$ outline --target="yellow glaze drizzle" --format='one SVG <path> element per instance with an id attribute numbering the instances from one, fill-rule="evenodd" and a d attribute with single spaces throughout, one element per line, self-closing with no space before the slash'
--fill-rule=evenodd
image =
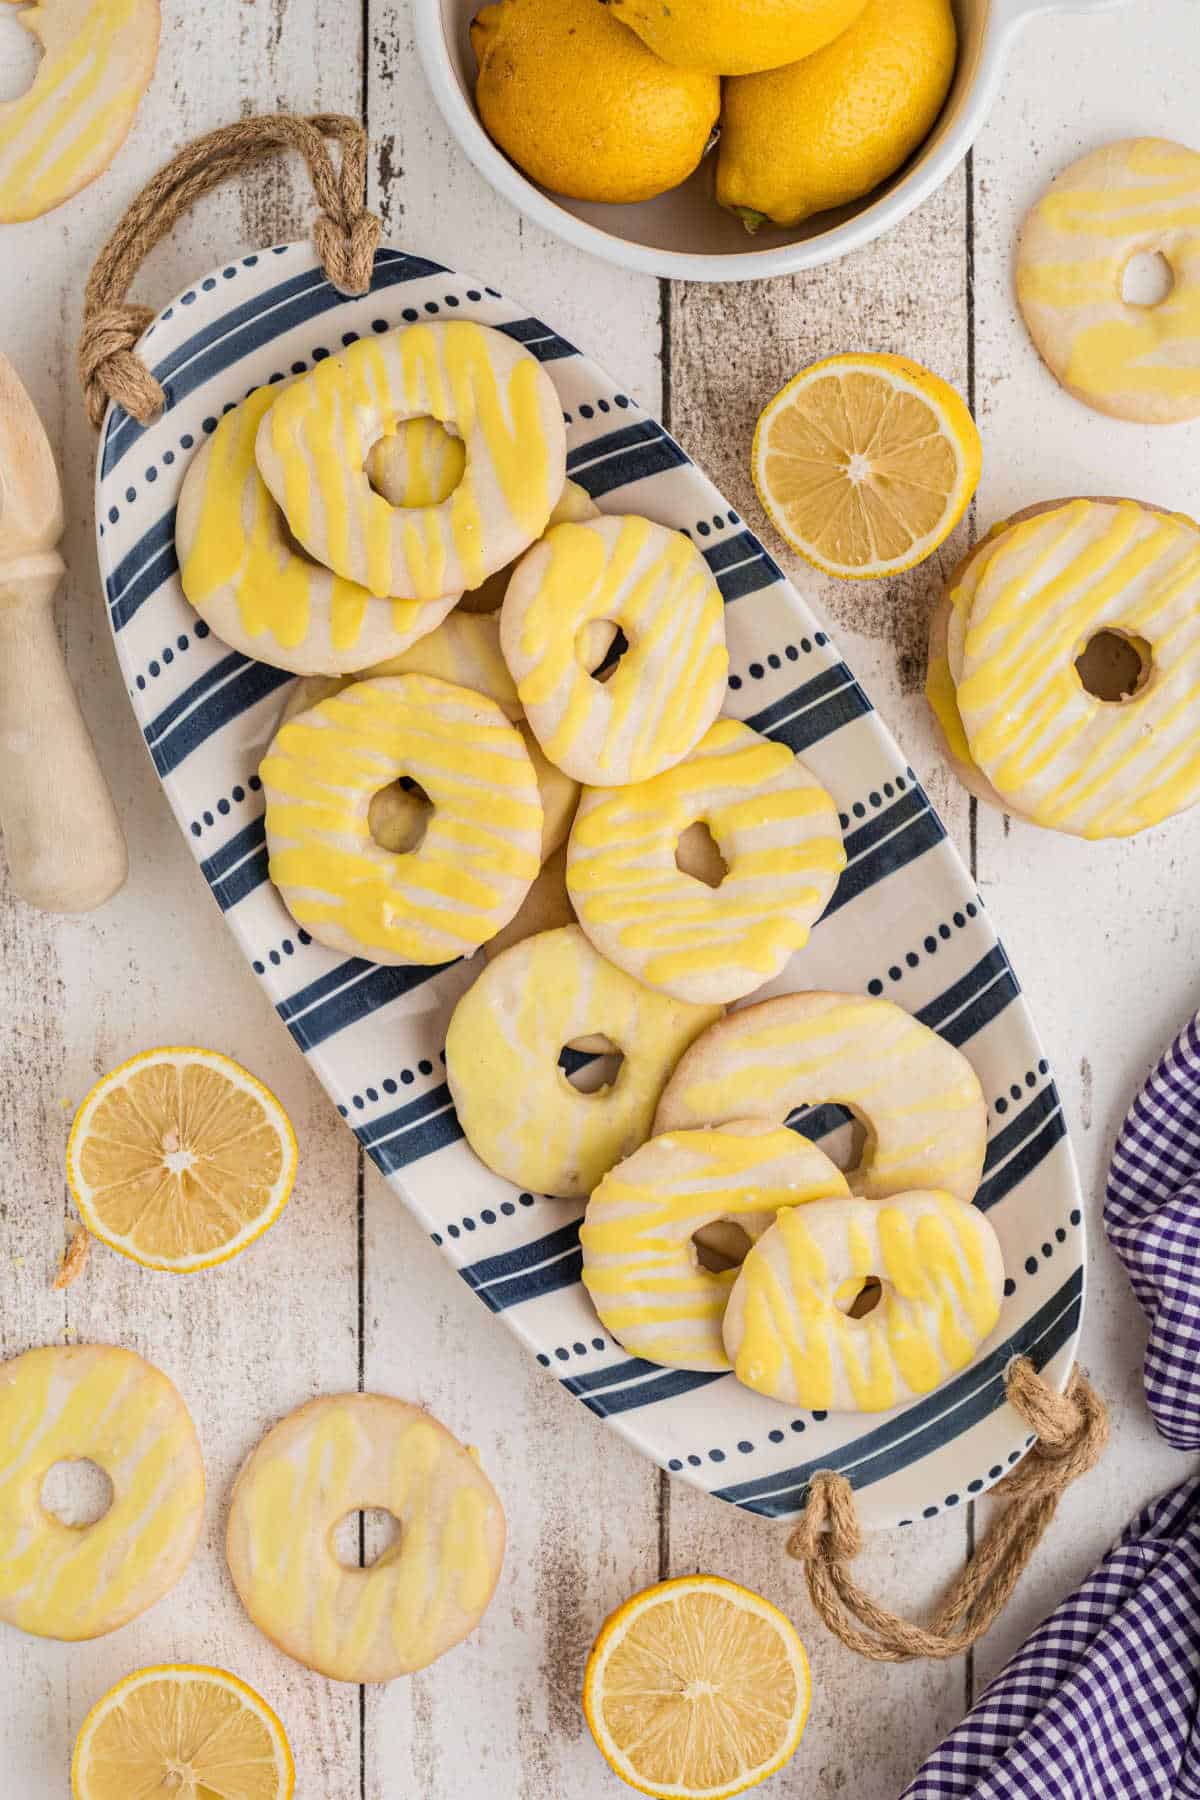
<path id="1" fill-rule="evenodd" d="M 269 385 L 258 390 L 221 419 L 214 434 L 189 469 L 180 498 L 177 531 L 182 586 L 187 599 L 225 640 L 282 666 L 333 673 L 398 652 L 437 624 L 453 601 L 425 603 L 409 599 L 376 600 L 364 589 L 297 553 L 287 534 L 282 514 L 258 472 L 254 454 L 258 428 L 281 391 Z"/>
<path id="2" fill-rule="evenodd" d="M 800 1105 L 838 1102 L 849 1108 L 866 1128 L 867 1140 L 860 1166 L 848 1175 L 851 1191 L 875 1198 L 936 1185 L 969 1201 L 978 1186 L 986 1143 L 987 1109 L 977 1076 L 962 1053 L 899 1007 L 882 999 L 813 991 L 781 996 L 734 1012 L 683 1056 L 659 1103 L 655 1133 L 754 1117 L 781 1123 Z"/>
<path id="3" fill-rule="evenodd" d="M 583 1280 L 603 1324 L 629 1353 L 657 1363 L 687 1368 L 724 1370 L 730 1367 L 721 1338 L 722 1318 L 738 1268 L 712 1271 L 700 1261 L 693 1236 L 719 1220 L 734 1222 L 752 1243 L 771 1225 L 778 1209 L 849 1194 L 845 1179 L 824 1154 L 784 1127 L 732 1125 L 718 1130 L 693 1130 L 654 1137 L 604 1177 L 590 1199 L 580 1237 L 583 1254 Z"/>
<path id="4" fill-rule="evenodd" d="M 971 1362 L 999 1319 L 1003 1272 L 998 1240 L 983 1214 L 945 1193 L 905 1193 L 887 1202 L 817 1201 L 812 1207 L 784 1210 L 747 1256 L 727 1306 L 724 1335 L 738 1378 L 750 1387 L 793 1405 L 826 1410 L 880 1412 L 929 1391 Z M 859 1319 L 837 1304 L 838 1292 L 857 1292 L 869 1276 L 882 1282 L 880 1303 Z"/>
<path id="5" fill-rule="evenodd" d="M 491 1598 L 503 1554 L 504 1524 L 500 1505 L 476 1458 L 417 1406 L 375 1395 L 346 1395 L 312 1402 L 268 1432 L 237 1480 L 226 1542 L 234 1582 L 251 1618 L 288 1653 L 334 1680 L 381 1681 L 425 1667 L 471 1631 Z M 399 1537 L 368 1569 L 346 1568 L 337 1560 L 333 1539 L 337 1523 L 357 1510 L 389 1511 L 399 1523 Z"/>
<path id="6" fill-rule="evenodd" d="M 175 1583 L 190 1559 L 203 1518 L 204 1476 L 197 1436 L 185 1405 L 168 1377 L 132 1353 L 110 1346 L 67 1346 L 33 1350 L 0 1366 L 0 1619 L 34 1634 L 69 1640 L 87 1639 L 112 1631 L 150 1606 Z M 44 1476 L 56 1462 L 88 1458 L 108 1473 L 113 1489 L 113 1505 L 94 1525 L 67 1527 L 43 1508 L 40 1497 Z"/>
<path id="7" fill-rule="evenodd" d="M 556 525 L 521 563 L 509 584 L 501 614 L 501 644 L 528 718 L 549 758 L 581 781 L 607 787 L 648 779 L 687 755 L 713 720 L 724 696 L 728 668 L 721 594 L 704 558 L 682 534 L 632 515 Z M 593 679 L 582 653 L 592 627 L 603 620 L 621 627 L 630 645 L 608 680 Z"/>
<path id="8" fill-rule="evenodd" d="M 293 916 L 319 940 L 378 961 L 436 963 L 472 952 L 513 915 L 539 869 L 543 812 L 534 768 L 517 729 L 484 697 L 422 675 L 358 681 L 281 726 L 261 766 L 271 876 Z M 415 849 L 398 855 L 383 849 L 371 836 L 369 816 L 372 795 L 404 776 L 417 782 L 433 804 L 423 839 Z"/>
<path id="9" fill-rule="evenodd" d="M 400 592 L 428 600 L 473 587 L 510 561 L 541 533 L 562 487 L 565 453 L 561 414 L 553 386 L 533 356 L 503 333 L 463 320 L 413 326 L 356 343 L 322 362 L 278 398 L 258 436 L 257 461 L 296 536 L 317 559 L 380 596 Z M 464 445 L 465 471 L 448 495 L 434 504 L 395 506 L 372 488 L 364 466 L 376 440 L 408 420 L 429 417 L 451 428 Z"/>
<path id="10" fill-rule="evenodd" d="M 836 806 L 790 750 L 732 719 L 717 719 L 687 758 L 648 780 L 615 789 L 587 788 L 581 800 L 570 842 L 566 883 L 581 924 L 604 955 L 651 985 L 695 1002 L 731 1001 L 763 985 L 806 943 L 810 927 L 826 906 L 845 862 Z M 682 833 L 697 820 L 707 825 L 728 869 L 719 887 L 711 888 L 676 867 L 676 850 Z"/>
<path id="11" fill-rule="evenodd" d="M 45 52 L 29 90 L 20 97 L 0 103 L 0 223 L 32 219 L 57 206 L 106 167 L 125 138 L 153 70 L 159 35 L 158 0 L 43 0 L 18 14 L 19 21 L 43 44 Z"/>
<path id="12" fill-rule="evenodd" d="M 1130 835 L 1191 806 L 1200 795 L 1200 532 L 1183 517 L 1154 512 L 1135 503 L 1079 500 L 1010 528 L 997 540 L 979 569 L 968 616 L 960 621 L 963 650 L 957 701 L 972 758 L 1007 802 L 1037 823 L 1091 838 Z M 1118 631 L 1148 644 L 1152 667 L 1141 689 L 1122 703 L 1101 701 L 1085 691 L 1074 664 L 1090 639 L 1102 631 Z"/>
<path id="13" fill-rule="evenodd" d="M 495 957 L 457 1004 L 446 1039 L 447 1076 L 460 1123 L 473 1150 L 489 1167 L 532 1192 L 566 1198 L 586 1197 L 610 1168 L 645 1140 L 662 1087 L 684 1048 L 719 1015 L 719 1008 L 685 1004 L 645 987 L 598 955 L 577 925 L 531 935 Z M 594 1033 L 604 1036 L 625 1055 L 614 1085 L 595 1094 L 580 1093 L 557 1065 L 560 1049 Z"/>
<path id="14" fill-rule="evenodd" d="M 1178 418 L 1200 415 L 1200 153 L 1158 138 L 1109 144 L 1064 171 L 1035 208 L 1025 226 L 1017 275 L 1018 295 L 1038 345 L 1056 373 L 1079 397 L 1122 416 Z M 1133 254 L 1146 251 L 1162 253 L 1175 278 L 1170 293 L 1155 306 L 1128 304 L 1121 295 L 1125 268 Z"/>

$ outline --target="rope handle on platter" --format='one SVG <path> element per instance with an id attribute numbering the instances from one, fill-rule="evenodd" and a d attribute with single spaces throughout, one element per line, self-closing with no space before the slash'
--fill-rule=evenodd
<path id="1" fill-rule="evenodd" d="M 223 126 L 188 144 L 151 179 L 132 203 L 97 257 L 86 287 L 77 362 L 88 416 L 98 430 L 110 398 L 143 424 L 158 416 L 166 402 L 162 389 L 133 347 L 154 316 L 153 309 L 127 300 L 129 289 L 147 255 L 205 194 L 248 168 L 285 150 L 297 150 L 304 158 L 320 210 L 312 228 L 316 251 L 331 283 L 347 295 L 367 292 L 381 230 L 379 218 L 365 209 L 367 134 L 352 117 L 338 114 L 296 115 L 280 113 L 252 117 Z M 325 139 L 340 143 L 340 166 L 336 170 Z"/>
<path id="2" fill-rule="evenodd" d="M 812 1604 L 822 1621 L 847 1647 L 874 1661 L 903 1662 L 923 1658 L 944 1659 L 959 1655 L 976 1643 L 999 1616 L 1053 1517 L 1064 1490 L 1096 1464 L 1108 1441 L 1109 1423 L 1104 1402 L 1076 1367 L 1062 1394 L 1048 1385 L 1027 1358 L 1019 1357 L 1004 1372 L 1007 1400 L 1036 1434 L 1036 1441 L 1019 1464 L 990 1491 L 1009 1502 L 926 1626 L 909 1622 L 881 1606 L 852 1579 L 848 1566 L 863 1548 L 863 1537 L 848 1479 L 834 1471 L 820 1471 L 813 1477 L 804 1514 L 787 1539 L 787 1553 L 803 1564 Z"/>

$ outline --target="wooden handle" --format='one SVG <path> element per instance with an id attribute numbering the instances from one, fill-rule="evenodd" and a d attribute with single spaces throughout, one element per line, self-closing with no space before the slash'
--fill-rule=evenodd
<path id="1" fill-rule="evenodd" d="M 129 864 L 122 829 L 67 672 L 50 605 L 64 565 L 54 551 L 7 564 L 0 582 L 0 821 L 13 887 L 23 900 L 50 913 L 82 913 L 98 907 L 123 885 Z"/>

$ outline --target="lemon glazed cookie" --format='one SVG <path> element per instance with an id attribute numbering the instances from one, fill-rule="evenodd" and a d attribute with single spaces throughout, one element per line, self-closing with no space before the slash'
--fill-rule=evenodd
<path id="1" fill-rule="evenodd" d="M 1200 416 L 1200 153 L 1166 139 L 1140 138 L 1116 142 L 1089 153 L 1063 171 L 1029 214 L 1021 230 L 1016 277 L 1018 301 L 1034 343 L 1055 378 L 1084 404 L 1115 417 L 1149 423 L 1168 423 Z M 1148 253 L 1161 255 L 1170 269 L 1171 289 L 1155 304 L 1137 304 L 1124 299 L 1124 282 L 1131 259 Z"/>
<path id="2" fill-rule="evenodd" d="M 509 583 L 500 617 L 501 646 L 527 717 L 548 758 L 578 780 L 596 787 L 646 780 L 685 757 L 716 717 L 725 696 L 728 669 L 722 596 L 707 562 L 683 534 L 630 514 L 556 526 L 520 561 Z M 629 646 L 606 678 L 595 672 L 593 630 L 600 623 L 621 628 Z"/>
<path id="3" fill-rule="evenodd" d="M 783 1210 L 747 1255 L 730 1294 L 723 1325 L 725 1348 L 740 1382 L 792 1407 L 877 1413 L 926 1393 L 972 1362 L 999 1319 L 1004 1276 L 1002 1256 L 994 1230 L 979 1210 L 943 1192 L 912 1192 L 885 1201 L 831 1200 Z M 877 1291 L 873 1306 L 855 1305 L 869 1282 Z"/>
<path id="4" fill-rule="evenodd" d="M 258 471 L 254 450 L 259 426 L 281 396 L 280 386 L 261 387 L 223 417 L 189 466 L 179 496 L 175 529 L 181 585 L 188 601 L 225 643 L 249 656 L 301 674 L 335 674 L 358 670 L 396 655 L 440 624 L 457 601 L 454 592 L 434 601 L 374 598 L 364 587 L 334 574 L 297 550 L 280 509 Z"/>
<path id="5" fill-rule="evenodd" d="M 648 989 L 601 957 L 576 925 L 525 938 L 493 959 L 455 1007 L 446 1037 L 447 1080 L 461 1126 L 472 1149 L 487 1166 L 522 1188 L 563 1199 L 586 1197 L 609 1169 L 646 1139 L 660 1093 L 682 1051 L 720 1013 L 718 1008 L 693 1006 Z M 600 1039 L 624 1058 L 613 1082 L 591 1094 L 575 1088 L 558 1063 L 561 1050 Z"/>
<path id="6" fill-rule="evenodd" d="M 580 1236 L 583 1255 L 583 1282 L 604 1326 L 629 1353 L 658 1364 L 698 1370 L 730 1368 L 720 1332 L 726 1303 L 738 1272 L 735 1256 L 728 1267 L 711 1267 L 699 1250 L 717 1248 L 704 1234 L 717 1225 L 734 1226 L 733 1244 L 755 1243 L 773 1223 L 779 1208 L 850 1195 L 844 1176 L 819 1149 L 785 1127 L 745 1120 L 713 1129 L 686 1130 L 653 1137 L 605 1175 L 590 1198 Z"/>
<path id="7" fill-rule="evenodd" d="M 0 223 L 31 220 L 60 205 L 103 172 L 122 145 L 153 74 L 159 41 L 160 15 L 158 0 L 44 0 L 17 13 L 17 19 L 39 42 L 45 52 L 27 93 L 0 103 Z"/>
<path id="8" fill-rule="evenodd" d="M 860 1165 L 847 1173 L 851 1192 L 872 1198 L 934 1186 L 970 1201 L 979 1184 L 986 1146 L 987 1108 L 977 1076 L 963 1054 L 909 1014 L 889 1001 L 850 994 L 813 992 L 784 995 L 738 1010 L 709 1029 L 682 1057 L 662 1095 L 654 1124 L 655 1134 L 752 1117 L 783 1123 L 797 1107 L 836 1101 L 850 1110 L 867 1133 Z"/>
<path id="9" fill-rule="evenodd" d="M 280 726 L 261 766 L 270 875 L 293 917 L 321 943 L 372 962 L 438 964 L 472 952 L 513 917 L 540 867 L 543 812 L 535 770 L 521 736 L 495 705 L 476 693 L 425 677 L 407 675 L 358 681 Z M 414 847 L 397 854 L 376 841 L 371 828 L 371 801 L 403 776 L 417 783 L 431 802 L 422 837 Z"/>
<path id="10" fill-rule="evenodd" d="M 463 320 L 413 325 L 356 342 L 318 365 L 279 396 L 259 427 L 255 449 L 261 473 L 301 544 L 319 561 L 380 597 L 399 593 L 426 601 L 479 586 L 539 538 L 563 489 L 566 435 L 555 386 L 532 354 L 503 332 Z M 383 433 L 413 417 L 433 417 L 460 437 L 465 449 L 465 472 L 447 498 L 426 506 L 394 506 L 372 487 L 364 463 Z"/>
<path id="11" fill-rule="evenodd" d="M 473 1632 L 486 1610 L 499 1577 L 505 1545 L 505 1522 L 500 1500 L 472 1453 L 422 1408 L 387 1396 L 353 1393 L 314 1400 L 289 1415 L 267 1433 L 241 1470 L 234 1487 L 226 1538 L 227 1559 L 235 1587 L 250 1618 L 287 1655 L 335 1681 L 383 1683 L 426 1667 Z M 363 1509 L 389 1512 L 400 1526 L 397 1540 L 368 1568 L 343 1567 L 334 1549 L 334 1530 L 346 1516 Z"/>
<path id="12" fill-rule="evenodd" d="M 112 1346 L 69 1345 L 33 1349 L 0 1366 L 0 1619 L 32 1634 L 71 1641 L 94 1638 L 112 1632 L 146 1610 L 173 1587 L 192 1558 L 202 1524 L 205 1483 L 199 1443 L 187 1406 L 167 1376 L 132 1352 Z M 112 1482 L 112 1505 L 95 1523 L 77 1527 L 62 1523 L 41 1503 L 43 1480 L 55 1463 L 81 1460 L 93 1461 Z"/>
<path id="13" fill-rule="evenodd" d="M 988 539 L 953 590 L 946 620 L 947 664 L 964 742 L 972 760 L 1005 807 L 1039 825 L 1092 839 L 1133 834 L 1187 809 L 1200 797 L 1200 731 L 1196 726 L 1194 652 L 1200 641 L 1200 529 L 1181 515 L 1156 511 L 1135 501 L 1077 499 L 1028 517 Z M 1121 651 L 1131 667 L 1127 680 L 1111 697 L 1084 684 L 1087 661 L 1109 645 Z"/>
<path id="14" fill-rule="evenodd" d="M 569 839 L 566 884 L 580 924 L 604 956 L 648 985 L 698 1004 L 731 1002 L 764 985 L 807 942 L 810 928 L 826 907 L 846 860 L 835 803 L 786 745 L 773 742 L 736 720 L 717 718 L 687 758 L 648 780 L 614 789 L 584 788 Z M 715 888 L 685 872 L 676 861 L 681 835 L 697 822 L 707 826 L 725 867 Z"/>

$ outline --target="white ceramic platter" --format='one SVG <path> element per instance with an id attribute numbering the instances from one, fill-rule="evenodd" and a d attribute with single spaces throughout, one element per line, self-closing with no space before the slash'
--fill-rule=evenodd
<path id="1" fill-rule="evenodd" d="M 371 294 L 348 301 L 328 284 L 305 243 L 239 256 L 196 283 L 157 316 L 139 347 L 168 395 L 162 419 L 145 429 L 111 406 L 103 427 L 97 475 L 99 554 L 112 628 L 132 704 L 163 786 L 219 906 L 288 1027 L 365 1149 L 472 1288 L 556 1378 L 664 1468 L 754 1512 L 785 1518 L 801 1510 L 811 1472 L 831 1466 L 849 1475 L 867 1524 L 910 1523 L 966 1501 L 996 1481 L 1032 1441 L 1003 1396 L 1003 1368 L 1024 1352 L 1061 1387 L 1072 1361 L 1082 1312 L 1084 1247 L 1079 1188 L 1059 1099 L 1011 966 L 919 782 L 820 624 L 765 550 L 671 437 L 601 370 L 545 325 L 483 284 L 392 248 L 379 251 Z M 980 1196 L 1002 1240 L 1008 1278 L 1000 1326 L 977 1364 L 920 1402 L 871 1418 L 790 1411 L 720 1376 L 657 1368 L 628 1356 L 601 1329 L 580 1282 L 579 1206 L 519 1192 L 481 1166 L 462 1138 L 445 1082 L 442 1052 L 447 1018 L 476 965 L 386 968 L 336 956 L 299 932 L 269 882 L 257 768 L 293 678 L 231 651 L 209 633 L 182 596 L 174 547 L 174 506 L 189 456 L 222 414 L 259 385 L 305 369 L 349 341 L 424 317 L 470 317 L 505 330 L 537 355 L 557 385 L 568 427 L 568 470 L 605 511 L 637 511 L 687 532 L 709 560 L 725 596 L 732 672 L 727 710 L 799 752 L 841 805 L 849 862 L 833 901 L 806 950 L 764 994 L 803 987 L 851 988 L 894 998 L 963 1049 L 989 1097 L 990 1139 Z M 795 1122 L 836 1154 L 848 1115 L 821 1103 Z"/>

